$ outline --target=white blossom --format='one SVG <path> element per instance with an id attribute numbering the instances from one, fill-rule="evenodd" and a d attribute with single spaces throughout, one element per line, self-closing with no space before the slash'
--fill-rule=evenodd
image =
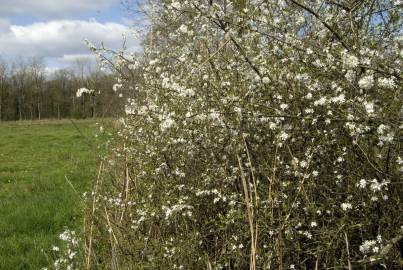
<path id="1" fill-rule="evenodd" d="M 360 88 L 368 90 L 366 89 L 368 89 L 372 88 L 374 84 L 374 80 L 373 75 L 367 75 L 363 77 L 359 80 L 359 82 L 358 83 Z"/>
<path id="2" fill-rule="evenodd" d="M 356 75 L 354 70 L 348 70 L 345 75 L 345 77 L 348 81 L 352 83 L 356 78 Z"/>
<path id="3" fill-rule="evenodd" d="M 392 89 L 396 87 L 396 84 L 394 78 L 380 78 L 379 80 L 378 78 L 378 83 L 380 87 L 389 88 L 387 89 Z"/>
<path id="4" fill-rule="evenodd" d="M 166 119 L 160 124 L 161 131 L 165 131 L 169 129 L 175 125 L 175 120 L 170 118 Z"/>
<path id="5" fill-rule="evenodd" d="M 346 53 L 345 52 L 343 59 L 343 63 L 346 68 L 351 69 L 356 68 L 359 64 L 359 60 L 356 56 Z"/>
<path id="6" fill-rule="evenodd" d="M 182 9 L 181 8 L 181 3 L 178 1 L 173 1 L 171 4 L 172 7 L 178 10 Z"/>
<path id="7" fill-rule="evenodd" d="M 351 203 L 343 203 L 342 202 L 341 207 L 343 211 L 351 210 L 352 208 L 352 207 Z"/>
<path id="8" fill-rule="evenodd" d="M 121 87 L 122 89 L 122 84 L 114 84 L 113 87 L 113 91 L 115 91 L 115 92 L 119 90 Z"/>
<path id="9" fill-rule="evenodd" d="M 179 29 L 180 32 L 185 34 L 186 33 L 188 32 L 188 27 L 186 25 L 182 24 Z"/>
<path id="10" fill-rule="evenodd" d="M 79 88 L 76 93 L 76 97 L 81 97 L 84 93 L 88 94 L 92 94 L 96 91 L 95 90 L 84 88 Z"/>
<path id="11" fill-rule="evenodd" d="M 365 109 L 368 114 L 371 115 L 374 113 L 374 103 L 372 102 L 366 102 L 368 101 L 364 102 Z"/>
<path id="12" fill-rule="evenodd" d="M 365 179 L 361 179 L 357 185 L 359 187 L 363 189 L 364 188 L 367 186 L 367 181 Z"/>

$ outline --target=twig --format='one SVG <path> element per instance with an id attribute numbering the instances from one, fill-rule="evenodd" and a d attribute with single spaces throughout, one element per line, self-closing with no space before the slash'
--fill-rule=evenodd
<path id="1" fill-rule="evenodd" d="M 95 205 L 96 201 L 96 197 L 98 189 L 101 172 L 103 168 L 103 163 L 101 162 L 99 166 L 98 172 L 97 179 L 94 192 L 92 206 L 92 211 L 90 228 L 89 239 L 89 243 L 87 256 L 86 261 L 86 270 L 89 270 L 91 267 L 91 262 L 92 242 L 92 238 L 94 223 Z"/>
<path id="2" fill-rule="evenodd" d="M 237 157 L 241 174 L 242 186 L 243 184 L 244 197 L 247 209 L 248 218 L 250 231 L 251 239 L 251 244 L 250 265 L 250 270 L 255 270 L 256 268 L 256 260 L 255 239 L 255 235 L 253 223 L 253 211 L 249 194 L 248 188 L 248 184 L 245 177 L 241 160 L 238 154 Z"/>
<path id="3" fill-rule="evenodd" d="M 349 47 L 346 45 L 340 35 L 327 23 L 314 11 L 310 8 L 294 0 L 289 0 L 293 3 L 306 11 L 310 13 L 315 17 L 331 32 L 337 39 L 346 50 L 350 51 Z"/>
<path id="4" fill-rule="evenodd" d="M 119 269 L 118 264 L 116 257 L 115 250 L 115 244 L 118 244 L 118 241 L 113 230 L 106 207 L 104 205 L 104 209 L 107 222 L 108 225 L 111 245 L 111 257 L 112 255 L 111 262 L 112 266 L 111 264 L 112 269 Z"/>
<path id="5" fill-rule="evenodd" d="M 69 185 L 70 185 L 73 190 L 78 196 L 82 201 L 82 198 L 79 193 L 75 188 L 74 186 L 68 178 L 66 174 L 65 176 L 65 179 Z"/>
<path id="6" fill-rule="evenodd" d="M 351 270 L 352 270 L 352 268 L 350 258 L 349 245 L 348 238 L 346 232 L 344 232 L 345 239 L 346 245 L 347 254 L 348 260 L 348 269 Z"/>
<path id="7" fill-rule="evenodd" d="M 244 142 L 247 154 L 249 166 L 250 166 L 251 174 L 252 179 L 254 188 L 254 195 L 256 212 L 255 214 L 252 207 L 252 212 L 253 216 L 257 216 L 258 214 L 258 198 L 257 187 L 257 183 L 253 170 L 252 161 L 248 147 L 246 141 L 245 137 L 243 137 Z M 255 222 L 255 228 L 254 243 L 253 243 L 255 254 L 254 253 L 255 268 L 256 266 L 256 256 L 257 244 L 258 224 L 259 223 Z"/>
<path id="8" fill-rule="evenodd" d="M 123 208 L 120 219 L 120 223 L 122 223 L 122 222 L 127 205 L 127 201 L 129 196 L 129 187 L 130 179 L 129 172 L 127 155 L 125 155 L 125 176 L 124 193 L 125 195 L 124 199 L 124 203 Z M 124 149 L 126 149 L 125 143 L 124 145 Z"/>

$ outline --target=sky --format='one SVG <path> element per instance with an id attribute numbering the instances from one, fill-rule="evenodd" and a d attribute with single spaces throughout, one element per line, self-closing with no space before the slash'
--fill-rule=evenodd
<path id="1" fill-rule="evenodd" d="M 0 0 L 0 58 L 11 61 L 20 58 L 37 57 L 43 59 L 49 71 L 70 66 L 78 58 L 95 58 L 86 46 L 84 40 L 87 39 L 97 46 L 103 42 L 107 48 L 115 50 L 122 48 L 123 35 L 127 37 L 127 46 L 130 51 L 141 51 L 140 42 L 133 34 L 133 21 L 138 20 L 134 14 L 128 11 L 127 6 L 121 3 L 122 0 Z"/>

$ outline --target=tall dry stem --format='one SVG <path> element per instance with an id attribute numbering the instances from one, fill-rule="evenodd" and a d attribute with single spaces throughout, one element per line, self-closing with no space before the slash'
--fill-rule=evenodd
<path id="1" fill-rule="evenodd" d="M 250 270 L 256 270 L 256 251 L 255 238 L 254 220 L 253 205 L 250 198 L 252 194 L 249 194 L 248 185 L 248 183 L 244 174 L 242 163 L 240 158 L 238 154 L 237 156 L 240 170 L 241 174 L 241 178 L 244 194 L 244 199 L 245 201 L 248 218 L 249 225 L 251 238 L 251 243 L 250 264 Z"/>
<path id="2" fill-rule="evenodd" d="M 101 175 L 101 173 L 103 169 L 103 163 L 101 160 L 98 171 L 97 176 L 97 178 L 94 191 L 92 205 L 90 229 L 88 239 L 88 248 L 84 250 L 86 250 L 87 251 L 85 255 L 86 259 L 86 270 L 87 270 L 91 269 L 91 265 L 92 247 L 93 233 L 94 221 L 94 217 L 96 206 L 95 208 L 96 202 L 96 197 L 100 181 Z"/>

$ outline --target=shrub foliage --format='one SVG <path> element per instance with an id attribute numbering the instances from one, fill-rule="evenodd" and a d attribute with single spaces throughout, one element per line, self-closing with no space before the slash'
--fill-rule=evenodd
<path id="1" fill-rule="evenodd" d="M 377 0 L 348 1 L 286 0 L 151 0 L 144 6 L 151 24 L 141 56 L 118 51 L 114 57 L 114 64 L 124 88 L 131 89 L 133 95 L 126 107 L 126 116 L 100 168 L 100 174 L 89 202 L 86 241 L 86 268 L 139 269 L 376 269 L 396 269 L 403 264 L 400 250 L 402 246 L 401 200 L 402 184 L 400 177 L 403 161 L 400 155 L 402 104 L 402 54 L 401 1 Z M 92 49 L 101 56 L 105 50 Z"/>

